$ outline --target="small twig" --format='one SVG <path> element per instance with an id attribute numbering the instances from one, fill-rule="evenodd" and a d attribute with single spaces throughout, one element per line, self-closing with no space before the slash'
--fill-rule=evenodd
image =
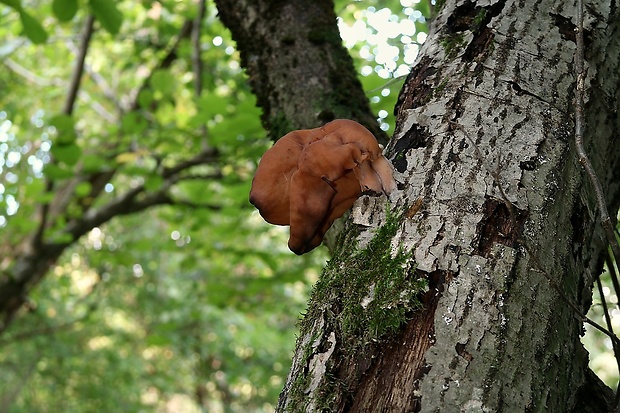
<path id="1" fill-rule="evenodd" d="M 28 81 L 33 83 L 39 86 L 59 86 L 62 82 L 56 79 L 51 80 L 40 76 L 22 66 L 10 58 L 6 58 L 2 61 L 8 68 L 18 75 L 22 77 Z"/>
<path id="2" fill-rule="evenodd" d="M 41 77 L 9 58 L 8 58 L 3 61 L 8 68 L 28 81 L 38 86 L 44 87 L 48 86 L 67 87 L 66 83 L 58 79 L 49 79 Z M 83 90 L 79 90 L 78 95 L 80 99 L 92 105 L 92 109 L 109 122 L 116 122 L 117 119 L 102 105 Z M 97 72 L 89 73 L 95 80 L 95 75 L 101 77 Z M 85 71 L 88 72 L 87 65 L 85 65 Z"/>
<path id="3" fill-rule="evenodd" d="M 0 347 L 9 343 L 13 344 L 14 343 L 31 339 L 35 337 L 46 335 L 50 335 L 59 331 L 66 330 L 72 328 L 75 324 L 85 320 L 89 315 L 89 314 L 83 316 L 70 321 L 69 321 L 55 325 L 46 325 L 39 328 L 33 329 L 7 336 L 0 340 Z"/>
<path id="4" fill-rule="evenodd" d="M 156 66 L 154 70 L 152 70 L 137 89 L 131 94 L 133 97 L 132 102 L 129 107 L 129 111 L 137 110 L 140 107 L 139 98 L 141 92 L 149 87 L 149 82 L 156 70 L 169 68 L 176 59 L 177 57 L 177 51 L 181 41 L 190 35 L 193 24 L 191 19 L 186 20 L 181 28 L 176 40 L 170 48 L 168 52 Z"/>
<path id="5" fill-rule="evenodd" d="M 116 97 L 116 93 L 109 85 L 103 76 L 92 68 L 92 66 L 84 63 L 84 70 L 90 77 L 103 93 L 104 96 L 113 103 L 116 109 L 120 112 L 122 111 L 122 106 Z M 67 45 L 68 49 L 77 54 L 78 50 L 72 42 L 68 40 Z"/>
<path id="6" fill-rule="evenodd" d="M 202 24 L 205 14 L 206 9 L 205 4 L 205 0 L 200 0 L 198 4 L 198 12 L 194 21 L 191 35 L 192 49 L 192 61 L 194 76 L 194 90 L 197 97 L 201 96 L 202 90 L 202 79 L 203 63 L 201 57 L 201 45 L 200 41 Z"/>
<path id="7" fill-rule="evenodd" d="M 585 60 L 584 55 L 583 0 L 577 0 L 577 16 L 575 61 L 576 79 L 575 104 L 575 147 L 579 158 L 579 162 L 586 172 L 594 191 L 596 202 L 600 212 L 601 220 L 601 225 L 616 262 L 620 262 L 620 245 L 615 235 L 615 229 L 612 224 L 602 186 L 587 154 L 584 145 L 584 131 L 585 127 L 584 110 L 584 103 L 586 72 L 584 66 Z M 615 404 L 614 411 L 620 411 L 620 388 L 616 390 Z M 615 356 L 620 370 L 620 364 L 617 341 L 613 341 L 613 347 Z M 615 282 L 614 286 L 616 294 L 620 294 L 620 290 Z M 601 299 L 604 304 L 604 308 L 606 308 L 605 297 L 601 293 Z M 607 325 L 612 325 L 610 319 Z M 596 281 L 600 286 L 600 279 Z"/>
<path id="8" fill-rule="evenodd" d="M 205 0 L 200 0 L 198 4 L 198 12 L 193 24 L 192 35 L 191 33 L 192 51 L 192 61 L 194 76 L 194 91 L 197 99 L 201 96 L 203 87 L 202 78 L 203 67 L 201 42 L 200 41 L 202 25 L 206 10 Z M 207 131 L 206 123 L 202 122 L 199 129 L 201 137 L 202 148 L 204 149 L 208 148 Z"/>
<path id="9" fill-rule="evenodd" d="M 85 70 L 100 89 L 106 98 L 113 103 L 118 112 L 122 112 L 123 108 L 121 102 L 117 99 L 115 91 L 110 87 L 105 79 L 101 74 L 96 71 L 89 65 L 85 65 Z"/>
<path id="10" fill-rule="evenodd" d="M 78 93 L 80 100 L 88 104 L 90 104 L 92 109 L 100 116 L 108 122 L 113 123 L 118 121 L 118 118 L 110 112 L 98 101 L 92 98 L 91 95 L 83 90 L 80 90 Z"/>
<path id="11" fill-rule="evenodd" d="M 191 167 L 208 163 L 213 161 L 217 158 L 218 154 L 215 149 L 207 149 L 197 154 L 195 157 L 190 159 L 180 162 L 176 165 L 172 167 L 164 168 L 162 175 L 163 178 L 169 178 L 177 174 L 182 171 L 189 169 Z"/>
<path id="12" fill-rule="evenodd" d="M 177 205 L 214 210 L 220 210 L 222 206 L 211 204 L 199 204 L 188 201 L 173 199 L 167 192 L 172 186 L 186 178 L 180 174 L 195 166 L 201 165 L 212 162 L 217 156 L 216 150 L 210 150 L 199 153 L 194 157 L 179 163 L 173 167 L 165 168 L 161 173 L 164 181 L 158 190 L 153 192 L 147 192 L 144 184 L 138 185 L 99 208 L 87 212 L 80 218 L 70 222 L 63 231 L 71 235 L 73 240 L 77 239 L 92 229 L 105 223 L 117 216 L 127 215 L 142 211 L 150 207 L 161 205 Z M 201 176 L 205 178 L 217 178 L 222 176 L 221 172 L 217 171 L 211 174 Z M 189 175 L 187 179 L 195 179 L 197 175 Z M 72 240 L 63 244 L 70 244 Z"/>
<path id="13" fill-rule="evenodd" d="M 615 236 L 615 231 L 607 208 L 606 201 L 603 189 L 584 147 L 584 116 L 583 109 L 584 101 L 586 72 L 584 68 L 584 46 L 583 23 L 583 7 L 582 0 L 577 0 L 576 52 L 575 59 L 576 76 L 575 111 L 575 144 L 580 163 L 586 172 L 592 186 L 601 217 L 601 224 L 605 233 L 608 242 L 611 247 L 616 262 L 620 262 L 620 245 Z"/>
<path id="14" fill-rule="evenodd" d="M 614 261 L 610 255 L 608 254 L 605 259 L 608 269 L 614 290 L 617 296 L 620 297 L 618 293 L 620 290 L 620 284 L 617 272 L 616 273 L 616 268 L 614 265 Z M 620 303 L 616 303 L 616 306 L 620 308 Z"/>
<path id="15" fill-rule="evenodd" d="M 81 79 L 84 69 L 84 63 L 90 42 L 94 29 L 94 17 L 91 13 L 87 18 L 78 54 L 67 97 L 63 109 L 63 114 L 70 115 L 73 113 L 74 106 L 79 88 Z"/>
<path id="16" fill-rule="evenodd" d="M 366 92 L 367 95 L 377 92 L 386 88 L 390 87 L 394 84 L 404 80 L 408 75 L 403 75 L 393 78 L 388 80 L 388 81 L 381 85 Z"/>
<path id="17" fill-rule="evenodd" d="M 604 294 L 602 282 L 599 276 L 596 281 L 599 294 L 603 310 L 607 328 L 611 333 L 615 335 L 613 328 L 612 321 Z M 620 346 L 616 342 L 612 340 L 612 346 L 617 365 L 618 372 L 620 372 Z M 618 392 L 615 397 L 618 398 Z"/>
<path id="18" fill-rule="evenodd" d="M 559 286 L 554 278 L 545 270 L 541 261 L 539 260 L 537 255 L 530 249 L 525 241 L 520 237 L 517 242 L 527 251 L 533 261 L 552 287 L 564 302 L 569 305 L 569 306 L 577 316 L 580 321 L 585 322 L 609 337 L 615 347 L 620 345 L 620 339 L 612 332 L 608 330 L 588 317 L 581 311 L 577 305 L 572 302 Z M 508 200 L 504 200 L 505 203 Z"/>
<path id="19" fill-rule="evenodd" d="M 617 297 L 618 295 L 618 291 L 620 291 L 620 287 L 618 279 L 618 275 L 612 257 L 608 254 L 606 257 L 606 261 L 614 289 Z M 620 413 L 620 386 L 616 389 L 615 402 L 615 409 L 616 413 Z M 620 359 L 618 356 L 619 351 L 614 346 L 614 352 L 616 359 L 618 363 L 619 374 L 620 372 Z M 605 302 L 604 296 L 602 296 L 602 301 Z M 619 307 L 620 303 L 616 303 L 616 306 Z"/>

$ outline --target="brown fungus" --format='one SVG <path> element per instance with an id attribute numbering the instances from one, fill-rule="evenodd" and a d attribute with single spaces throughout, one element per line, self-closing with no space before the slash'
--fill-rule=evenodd
<path id="1" fill-rule="evenodd" d="M 396 185 L 392 175 L 392 166 L 382 154 L 376 139 L 366 128 L 354 121 L 341 119 L 332 121 L 320 128 L 289 132 L 265 153 L 258 166 L 250 193 L 250 202 L 257 207 L 261 215 L 267 222 L 278 225 L 290 225 L 289 248 L 298 255 L 311 251 L 321 243 L 324 235 L 335 220 L 344 214 L 362 193 L 377 194 L 393 192 Z"/>

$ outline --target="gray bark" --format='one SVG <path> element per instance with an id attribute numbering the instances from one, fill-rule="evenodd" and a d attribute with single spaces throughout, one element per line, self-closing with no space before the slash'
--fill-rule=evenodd
<path id="1" fill-rule="evenodd" d="M 395 166 L 401 190 L 392 195 L 390 208 L 400 219 L 387 247 L 394 258 L 410 252 L 410 263 L 401 265 L 412 289 L 416 279 L 428 279 L 427 291 L 393 290 L 396 299 L 373 307 L 379 296 L 376 292 L 392 275 L 353 282 L 346 268 L 354 264 L 363 274 L 366 267 L 347 258 L 370 246 L 389 222 L 382 199 L 361 198 L 355 206 L 339 252 L 318 283 L 301 326 L 293 366 L 279 402 L 278 411 L 442 412 L 609 411 L 614 395 L 588 370 L 586 352 L 580 342 L 583 322 L 551 285 L 555 282 L 564 295 L 585 314 L 591 302 L 591 287 L 606 251 L 592 191 L 578 163 L 573 143 L 574 50 L 575 4 L 561 0 L 447 0 L 431 26 L 431 32 L 405 84 L 396 109 L 398 127 L 385 153 Z M 610 210 L 618 210 L 620 171 L 617 131 L 620 126 L 617 109 L 620 97 L 618 11 L 615 1 L 591 1 L 585 12 L 587 85 L 587 148 L 606 192 Z M 394 312 L 404 315 L 397 328 L 387 328 L 378 336 L 367 335 L 376 319 L 391 320 Z M 348 313 L 353 308 L 362 324 L 352 331 Z"/>

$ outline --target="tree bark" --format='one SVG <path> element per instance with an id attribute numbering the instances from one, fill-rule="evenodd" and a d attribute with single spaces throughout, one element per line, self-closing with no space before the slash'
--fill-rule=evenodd
<path id="1" fill-rule="evenodd" d="M 354 119 L 366 126 L 383 144 L 388 140 L 370 109 L 369 104 L 357 76 L 352 59 L 342 44 L 338 29 L 332 0 L 303 1 L 257 0 L 215 0 L 220 18 L 230 30 L 241 54 L 242 66 L 247 70 L 250 84 L 263 111 L 262 120 L 272 139 L 276 140 L 291 130 L 317 127 L 337 118 Z"/>
<path id="2" fill-rule="evenodd" d="M 574 153 L 573 127 L 575 4 L 561 0 L 447 0 L 431 25 L 430 34 L 404 86 L 396 110 L 396 132 L 386 151 L 398 171 L 399 190 L 391 196 L 389 208 L 381 198 L 361 198 L 355 206 L 338 250 L 315 287 L 306 316 L 302 320 L 293 365 L 278 404 L 277 412 L 323 411 L 338 412 L 555 412 L 610 411 L 614 394 L 587 368 L 587 353 L 580 342 L 584 315 L 590 306 L 592 284 L 600 270 L 606 248 L 600 228 L 594 196 Z M 587 122 L 586 145 L 613 211 L 618 210 L 620 171 L 617 131 L 620 125 L 617 109 L 620 97 L 618 8 L 614 1 L 594 0 L 586 11 Z"/>

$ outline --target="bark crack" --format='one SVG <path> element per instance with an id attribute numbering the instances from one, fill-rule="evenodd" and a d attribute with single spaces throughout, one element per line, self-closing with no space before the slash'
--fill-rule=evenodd
<path id="1" fill-rule="evenodd" d="M 496 243 L 505 245 L 514 249 L 518 244 L 519 240 L 522 236 L 525 221 L 528 215 L 526 211 L 517 208 L 513 206 L 515 214 L 514 221 L 508 208 L 503 201 L 491 197 L 487 195 L 485 203 L 483 205 L 483 216 L 478 225 L 476 232 L 476 236 L 473 241 L 474 247 L 473 255 L 479 255 L 484 257 L 488 257 L 494 244 Z M 516 222 L 516 228 L 513 223 Z"/>
<path id="2" fill-rule="evenodd" d="M 504 81 L 508 83 L 517 94 L 519 96 L 528 95 L 526 96 L 531 96 L 544 103 L 551 105 L 551 102 L 548 101 L 536 94 L 527 90 L 523 89 L 517 82 L 509 80 Z"/>

